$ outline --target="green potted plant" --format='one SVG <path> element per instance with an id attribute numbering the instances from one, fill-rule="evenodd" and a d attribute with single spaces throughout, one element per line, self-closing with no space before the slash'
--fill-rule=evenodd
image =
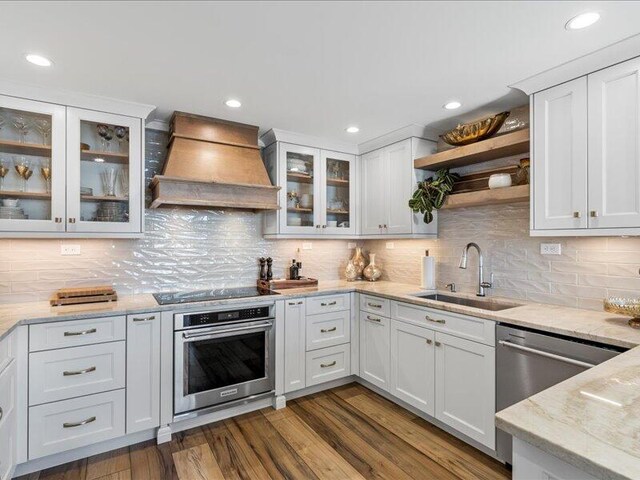
<path id="1" fill-rule="evenodd" d="M 452 173 L 447 169 L 442 169 L 437 171 L 435 175 L 426 179 L 418 183 L 417 187 L 408 203 L 409 206 L 414 212 L 424 214 L 423 219 L 426 224 L 433 222 L 433 210 L 439 209 L 443 206 L 447 196 L 452 191 L 454 183 L 461 178 L 457 173 Z"/>

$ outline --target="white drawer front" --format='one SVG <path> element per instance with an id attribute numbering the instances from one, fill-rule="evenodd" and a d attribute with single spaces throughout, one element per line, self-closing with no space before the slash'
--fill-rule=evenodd
<path id="1" fill-rule="evenodd" d="M 338 345 L 350 342 L 350 310 L 317 315 L 307 316 L 306 319 L 307 323 L 306 330 L 306 350 L 308 351 L 326 347 Z"/>
<path id="2" fill-rule="evenodd" d="M 311 315 L 331 312 L 345 310 L 349 310 L 350 308 L 349 294 L 342 294 L 338 295 L 332 295 L 313 297 L 307 298 L 306 307 L 306 314 Z"/>
<path id="3" fill-rule="evenodd" d="M 86 446 L 120 436 L 125 435 L 125 390 L 119 390 L 33 407 L 29 408 L 29 459 L 34 459 L 60 452 Z"/>
<path id="4" fill-rule="evenodd" d="M 306 386 L 308 387 L 350 375 L 350 344 L 335 346 L 309 352 L 306 355 Z"/>
<path id="5" fill-rule="evenodd" d="M 10 471 L 15 461 L 16 453 L 16 414 L 15 410 L 16 404 L 16 363 L 12 362 L 9 366 L 4 369 L 0 375 L 0 480 L 8 480 Z"/>
<path id="6" fill-rule="evenodd" d="M 426 326 L 434 330 L 446 333 L 450 333 L 459 337 L 493 346 L 495 346 L 495 322 L 488 320 L 478 318 L 405 303 L 393 301 L 391 308 L 392 318 L 417 324 L 421 326 Z"/>
<path id="7" fill-rule="evenodd" d="M 125 384 L 125 365 L 126 361 L 125 350 L 125 341 L 108 343 L 33 353 L 29 355 L 29 405 L 34 405 L 124 388 Z"/>
<path id="8" fill-rule="evenodd" d="M 17 336 L 15 331 L 14 331 L 0 342 L 0 373 L 12 362 L 16 355 L 16 348 Z"/>
<path id="9" fill-rule="evenodd" d="M 115 316 L 96 319 L 88 319 L 30 325 L 30 352 L 37 351 L 116 341 L 126 339 L 126 322 L 124 316 Z"/>
<path id="10" fill-rule="evenodd" d="M 379 315 L 387 317 L 391 316 L 390 315 L 390 300 L 378 297 L 362 294 L 360 294 L 360 310 Z"/>

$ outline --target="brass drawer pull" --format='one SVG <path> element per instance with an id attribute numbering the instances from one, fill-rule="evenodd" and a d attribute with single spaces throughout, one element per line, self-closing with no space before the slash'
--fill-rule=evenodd
<path id="1" fill-rule="evenodd" d="M 425 318 L 428 321 L 441 324 L 445 324 L 446 322 L 445 320 L 441 319 L 433 319 L 428 315 L 426 315 Z"/>
<path id="2" fill-rule="evenodd" d="M 380 304 L 373 304 L 368 302 L 367 305 L 368 306 L 374 308 L 382 308 L 382 305 Z"/>
<path id="3" fill-rule="evenodd" d="M 70 217 L 68 220 L 69 223 L 71 224 L 75 224 L 76 222 L 76 218 Z"/>
<path id="4" fill-rule="evenodd" d="M 575 211 L 574 213 L 573 211 L 573 217 L 579 219 L 577 218 L 581 218 L 581 213 L 579 211 Z"/>
<path id="5" fill-rule="evenodd" d="M 321 329 L 321 333 L 324 333 L 333 332 L 337 330 L 337 327 L 332 327 L 334 328 L 326 329 Z"/>
<path id="6" fill-rule="evenodd" d="M 155 315 L 152 316 L 139 318 L 133 318 L 133 321 L 136 322 L 151 321 L 156 319 Z"/>
<path id="7" fill-rule="evenodd" d="M 366 316 L 367 320 L 374 321 L 380 323 L 381 321 L 381 319 L 379 318 L 372 317 L 368 315 Z"/>
<path id="8" fill-rule="evenodd" d="M 65 371 L 63 372 L 63 376 L 71 376 L 80 375 L 96 371 L 96 368 L 97 367 L 93 366 L 88 368 L 80 370 L 74 371 Z"/>
<path id="9" fill-rule="evenodd" d="M 94 416 L 80 422 L 70 423 L 63 423 L 63 428 L 73 428 L 85 425 L 93 422 L 96 421 L 96 417 Z"/>
<path id="10" fill-rule="evenodd" d="M 321 364 L 320 367 L 323 368 L 328 368 L 336 365 L 337 363 L 338 362 L 334 361 L 328 364 Z"/>
<path id="11" fill-rule="evenodd" d="M 91 334 L 98 332 L 96 328 L 91 328 L 91 329 L 80 331 L 75 332 L 71 331 L 64 332 L 64 336 L 79 336 Z"/>
<path id="12" fill-rule="evenodd" d="M 322 306 L 332 306 L 337 305 L 337 301 L 331 301 L 333 302 L 326 303 L 322 302 L 321 305 Z"/>

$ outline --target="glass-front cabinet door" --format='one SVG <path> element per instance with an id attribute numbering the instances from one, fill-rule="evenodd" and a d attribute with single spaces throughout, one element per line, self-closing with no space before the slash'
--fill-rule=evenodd
<path id="1" fill-rule="evenodd" d="M 322 150 L 321 154 L 323 199 L 321 223 L 324 233 L 336 235 L 343 234 L 355 234 L 355 218 L 354 214 L 355 208 L 355 155 L 326 151 Z"/>
<path id="2" fill-rule="evenodd" d="M 282 211 L 280 215 L 281 226 L 280 232 L 286 234 L 320 234 L 322 230 L 321 215 L 320 211 L 322 190 L 321 185 L 322 171 L 320 165 L 320 150 L 296 145 L 280 143 L 279 159 L 283 164 L 280 169 L 280 185 L 286 185 L 285 191 L 280 195 L 286 195 L 286 212 Z"/>
<path id="3" fill-rule="evenodd" d="M 65 232 L 65 107 L 12 97 L 0 96 L 0 232 L 6 233 L 33 232 Z"/>
<path id="4" fill-rule="evenodd" d="M 68 232 L 89 233 L 98 232 L 117 233 L 134 233 L 142 231 L 142 196 L 141 119 L 76 108 L 67 108 L 67 228 Z"/>

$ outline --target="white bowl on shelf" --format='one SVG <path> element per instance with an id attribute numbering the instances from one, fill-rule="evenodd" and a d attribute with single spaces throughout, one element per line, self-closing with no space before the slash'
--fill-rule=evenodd
<path id="1" fill-rule="evenodd" d="M 19 200 L 17 199 L 3 199 L 2 202 L 3 206 L 8 207 L 17 207 L 19 203 Z"/>
<path id="2" fill-rule="evenodd" d="M 489 189 L 494 189 L 510 187 L 512 184 L 511 175 L 507 173 L 501 173 L 497 174 L 494 174 L 490 176 L 488 183 Z"/>

